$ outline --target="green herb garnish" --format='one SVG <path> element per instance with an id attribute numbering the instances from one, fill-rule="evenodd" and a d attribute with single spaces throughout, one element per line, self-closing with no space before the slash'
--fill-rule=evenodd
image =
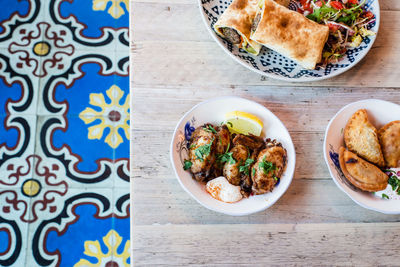
<path id="1" fill-rule="evenodd" d="M 200 160 L 200 161 L 204 161 L 204 157 L 208 156 L 211 152 L 211 147 L 214 140 L 214 137 L 211 142 L 209 144 L 203 145 L 195 149 L 194 153 L 195 153 L 196 158 Z"/>
<path id="2" fill-rule="evenodd" d="M 263 170 L 264 174 L 268 175 L 271 172 L 276 170 L 276 165 L 271 162 L 267 161 L 266 160 L 266 156 L 264 156 L 263 160 L 259 164 L 259 169 L 262 170 Z"/>
<path id="3" fill-rule="evenodd" d="M 239 166 L 239 172 L 243 172 L 245 175 L 249 175 L 249 172 L 250 166 L 254 161 L 253 159 L 249 158 L 247 158 L 244 164 L 245 165 Z"/>
<path id="4" fill-rule="evenodd" d="M 252 176 L 255 176 L 256 170 L 255 168 L 252 168 Z"/>
<path id="5" fill-rule="evenodd" d="M 192 165 L 192 162 L 189 160 L 184 160 L 184 164 L 183 169 L 186 170 L 190 169 Z"/>
<path id="6" fill-rule="evenodd" d="M 233 124 L 231 122 L 227 122 L 228 125 L 232 128 L 233 128 Z"/>
<path id="7" fill-rule="evenodd" d="M 213 132 L 211 133 L 217 134 L 217 132 L 211 125 L 207 125 L 207 127 L 203 127 L 203 131 L 204 130 L 208 132 Z"/>
<path id="8" fill-rule="evenodd" d="M 389 197 L 387 195 L 383 193 L 382 195 L 382 199 L 389 199 Z"/>
<path id="9" fill-rule="evenodd" d="M 233 158 L 233 154 L 232 152 L 228 152 L 230 147 L 230 142 L 227 147 L 226 152 L 223 154 L 219 154 L 217 157 L 217 163 L 218 161 L 221 165 L 222 164 L 226 162 L 230 164 L 235 164 L 236 162 L 237 161 Z"/>

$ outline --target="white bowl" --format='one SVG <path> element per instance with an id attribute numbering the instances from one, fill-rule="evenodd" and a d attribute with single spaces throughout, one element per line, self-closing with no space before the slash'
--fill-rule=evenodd
<path id="1" fill-rule="evenodd" d="M 281 121 L 270 111 L 265 107 L 255 102 L 245 99 L 237 97 L 220 97 L 203 102 L 195 106 L 182 117 L 177 125 L 172 139 L 170 151 L 171 162 L 177 178 L 184 190 L 198 202 L 205 207 L 211 210 L 229 215 L 240 216 L 255 213 L 266 209 L 271 206 L 282 196 L 289 186 L 293 177 L 295 166 L 295 149 L 289 133 Z M 183 170 L 183 159 L 187 157 L 186 141 L 190 138 L 189 134 L 197 127 L 205 123 L 210 123 L 218 125 L 225 120 L 225 113 L 236 110 L 248 112 L 257 116 L 263 121 L 264 127 L 262 132 L 262 136 L 277 140 L 286 148 L 288 157 L 287 167 L 277 186 L 271 192 L 261 195 L 251 196 L 235 203 L 224 203 L 213 198 L 205 189 L 205 185 L 194 180 L 189 172 Z"/>
<path id="2" fill-rule="evenodd" d="M 374 99 L 369 99 L 352 103 L 344 107 L 332 118 L 327 127 L 324 142 L 324 158 L 335 184 L 353 200 L 362 207 L 383 213 L 390 214 L 400 214 L 400 196 L 393 194 L 392 190 L 389 185 L 384 191 L 374 193 L 370 193 L 359 190 L 350 184 L 344 176 L 340 168 L 338 161 L 338 152 L 340 147 L 344 146 L 343 131 L 350 117 L 359 109 L 366 109 L 371 123 L 378 129 L 392 121 L 400 119 L 400 106 L 390 102 Z M 387 200 L 380 197 L 381 193 L 391 194 L 391 199 Z"/>

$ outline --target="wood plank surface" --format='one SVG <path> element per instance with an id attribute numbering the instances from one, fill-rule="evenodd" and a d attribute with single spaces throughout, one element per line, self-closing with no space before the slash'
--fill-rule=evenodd
<path id="1" fill-rule="evenodd" d="M 189 265 L 218 266 L 278 266 L 309 265 L 326 266 L 330 265 L 341 266 L 398 266 L 398 258 L 399 248 L 392 245 L 398 242 L 400 227 L 398 223 L 364 224 L 357 223 L 353 224 L 280 224 L 200 225 L 194 228 L 190 225 L 163 225 L 137 226 L 134 244 L 136 244 L 137 257 L 132 260 L 151 266 L 185 266 Z M 386 235 L 386 239 L 380 238 Z M 226 241 L 228 236 L 230 242 Z"/>
<path id="2" fill-rule="evenodd" d="M 333 79 L 312 83 L 288 83 L 266 78 L 247 70 L 223 52 L 213 40 L 200 18 L 197 0 L 130 0 L 131 16 L 131 166 L 132 260 L 135 266 L 289 266 L 297 265 L 339 266 L 398 266 L 400 219 L 399 215 L 385 215 L 364 209 L 356 204 L 335 185 L 330 176 L 323 158 L 322 147 L 326 126 L 334 114 L 346 104 L 362 99 L 377 98 L 400 104 L 400 91 L 399 87 L 400 67 L 398 60 L 400 53 L 400 0 L 380 0 L 382 20 L 378 39 L 365 59 L 353 69 Z M 240 96 L 261 103 L 277 115 L 288 128 L 296 149 L 296 168 L 293 181 L 288 190 L 277 203 L 266 211 L 244 217 L 232 217 L 207 210 L 190 197 L 180 186 L 172 170 L 169 155 L 170 142 L 176 124 L 183 114 L 197 103 L 215 97 L 229 95 Z"/>

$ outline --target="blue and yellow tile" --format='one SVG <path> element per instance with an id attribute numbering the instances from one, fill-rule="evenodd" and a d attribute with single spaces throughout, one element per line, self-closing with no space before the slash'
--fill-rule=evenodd
<path id="1" fill-rule="evenodd" d="M 0 11 L 0 94 L 0 175 L 0 198 L 10 195 L 10 203 L 0 208 L 0 266 L 83 266 L 88 263 L 126 267 L 129 263 L 129 181 L 128 176 L 129 130 L 128 28 L 128 0 L 59 1 L 22 0 L 18 1 L 0 0 L 0 5 L 8 7 Z"/>

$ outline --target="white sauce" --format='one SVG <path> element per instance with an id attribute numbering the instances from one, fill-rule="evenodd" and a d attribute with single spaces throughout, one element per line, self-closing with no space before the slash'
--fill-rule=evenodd
<path id="1" fill-rule="evenodd" d="M 211 196 L 216 199 L 227 203 L 231 203 L 236 202 L 242 199 L 242 196 L 240 190 L 240 186 L 237 186 L 230 184 L 226 178 L 221 176 L 207 182 L 206 187 L 207 192 L 210 193 Z"/>

